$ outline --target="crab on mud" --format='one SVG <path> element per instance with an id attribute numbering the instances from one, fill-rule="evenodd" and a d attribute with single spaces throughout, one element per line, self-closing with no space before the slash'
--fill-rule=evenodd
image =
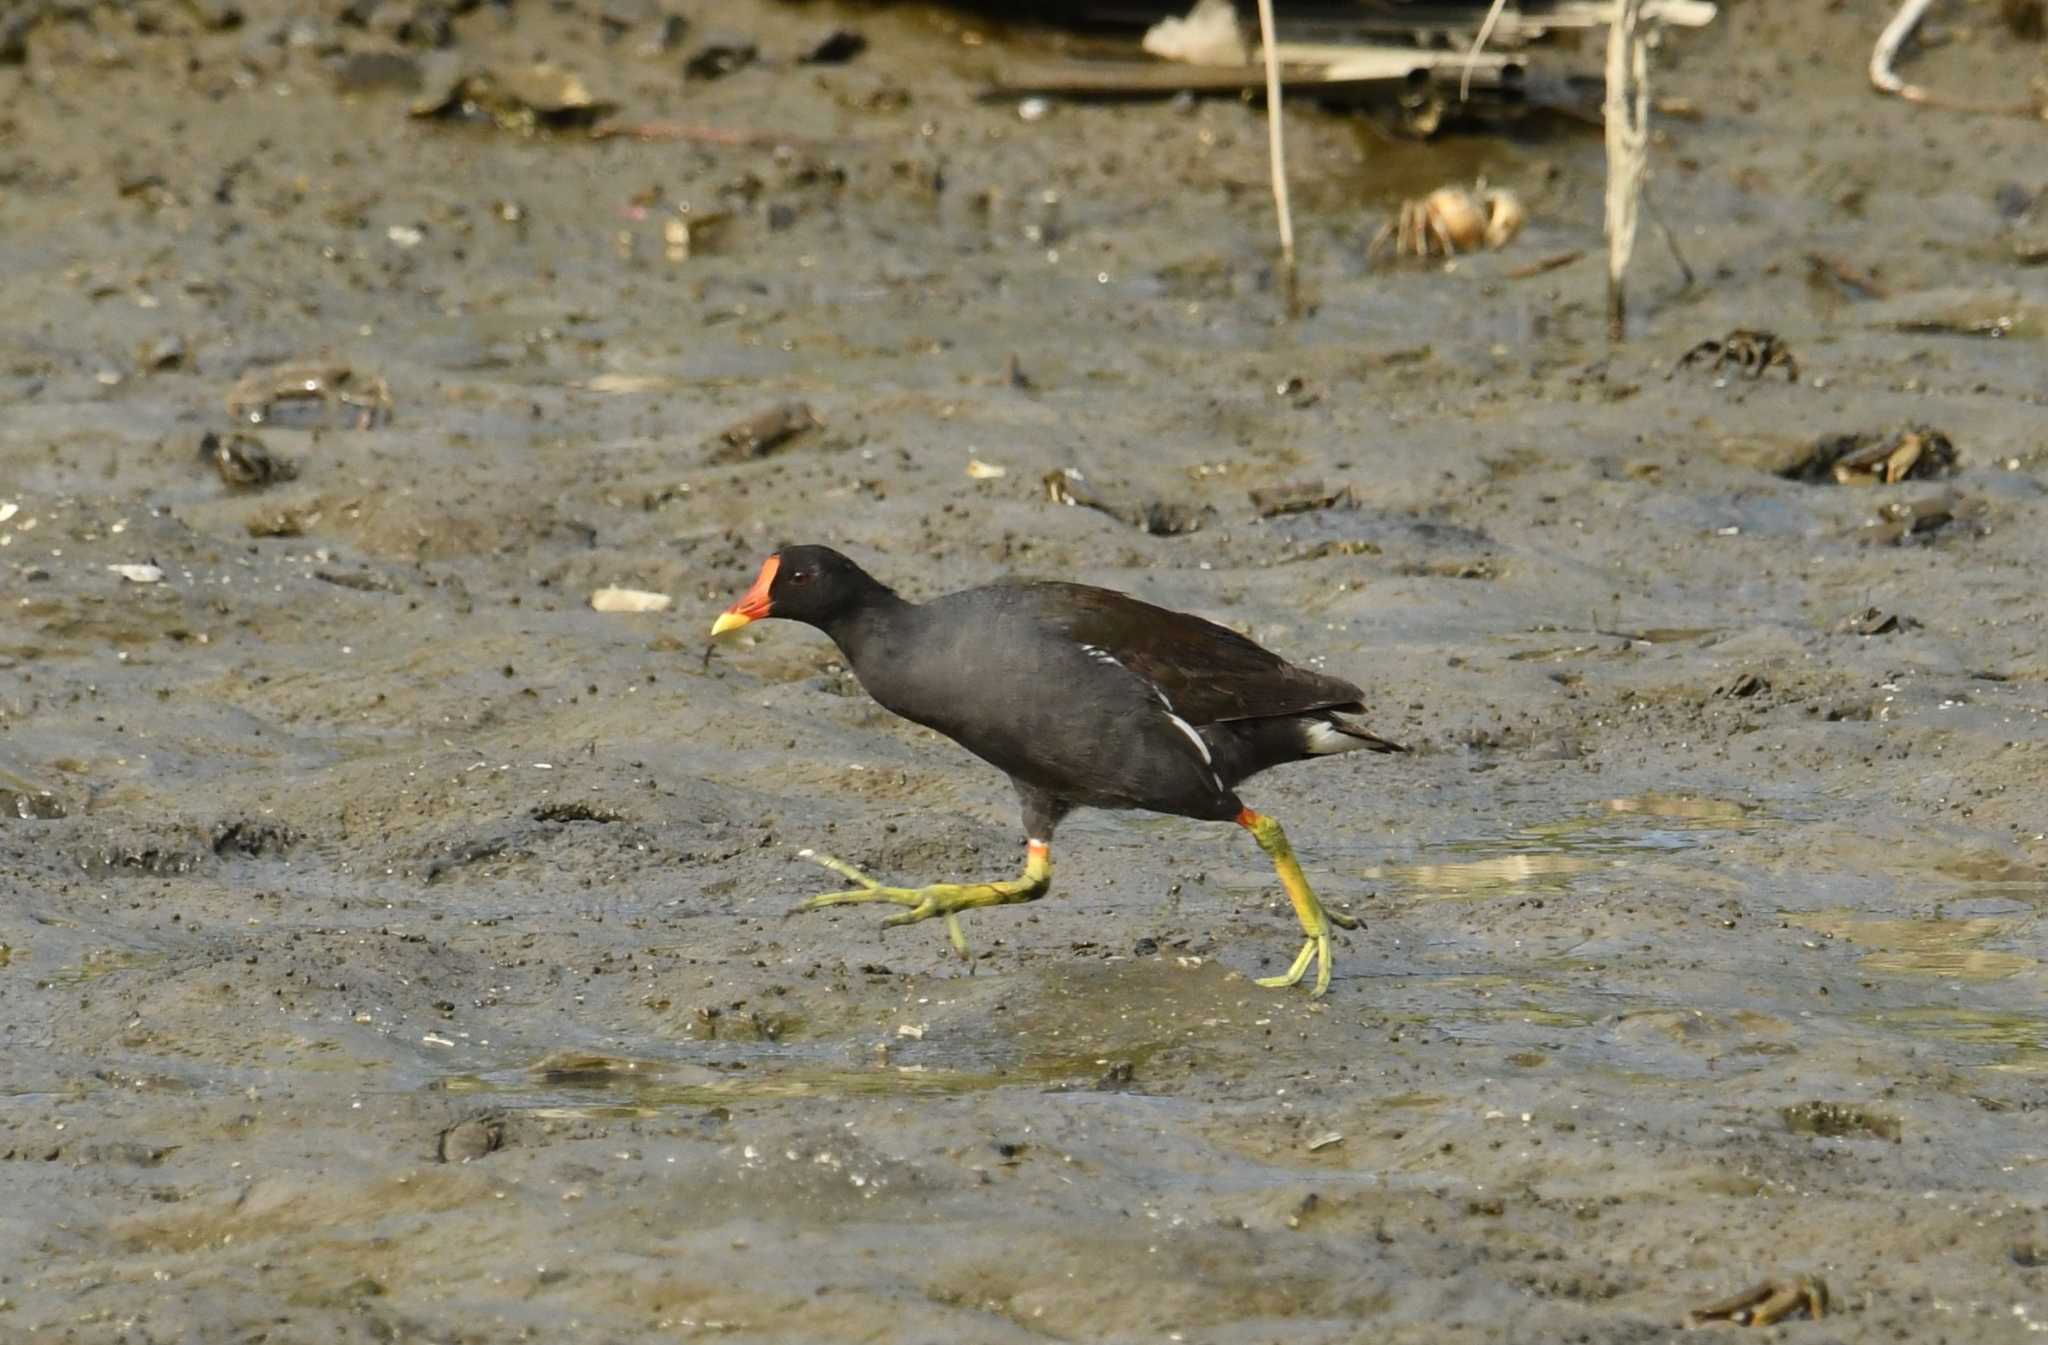
<path id="1" fill-rule="evenodd" d="M 1478 188 L 1443 187 L 1424 197 L 1403 202 L 1394 218 L 1381 227 L 1369 246 L 1369 255 L 1378 256 L 1391 244 L 1394 255 L 1421 258 L 1452 256 L 1480 248 L 1501 249 L 1519 233 L 1527 218 L 1526 209 L 1512 192 L 1486 189 L 1482 183 Z"/>

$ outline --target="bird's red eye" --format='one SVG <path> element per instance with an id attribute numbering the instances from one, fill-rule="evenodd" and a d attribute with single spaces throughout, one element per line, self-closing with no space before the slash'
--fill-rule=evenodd
<path id="1" fill-rule="evenodd" d="M 811 575 L 808 571 L 799 570 L 791 573 L 788 577 L 789 582 L 794 585 L 801 585 L 809 582 Z"/>

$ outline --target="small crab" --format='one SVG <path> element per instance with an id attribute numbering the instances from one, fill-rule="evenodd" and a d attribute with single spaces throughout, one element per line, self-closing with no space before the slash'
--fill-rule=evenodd
<path id="1" fill-rule="evenodd" d="M 1803 1308 L 1810 1319 L 1819 1320 L 1825 1315 L 1829 1298 L 1826 1283 L 1815 1276 L 1765 1280 L 1740 1293 L 1688 1311 L 1686 1325 L 1694 1328 L 1716 1320 L 1752 1326 L 1771 1326 Z"/>
<path id="2" fill-rule="evenodd" d="M 228 486 L 235 489 L 260 489 L 277 482 L 289 480 L 296 476 L 296 469 L 290 462 L 273 456 L 261 441 L 250 435 L 231 433 L 225 436 L 209 431 L 202 436 L 199 447 L 200 459 L 213 467 Z"/>
<path id="3" fill-rule="evenodd" d="M 228 410 L 234 418 L 254 425 L 274 421 L 307 428 L 345 422 L 360 430 L 372 429 L 390 419 L 393 402 L 387 385 L 381 377 L 360 374 L 345 363 L 312 361 L 290 363 L 251 371 L 238 380 L 226 397 Z"/>
<path id="4" fill-rule="evenodd" d="M 1496 251 L 1514 239 L 1526 222 L 1527 212 L 1513 192 L 1487 189 L 1483 182 L 1470 190 L 1460 187 L 1443 187 L 1424 197 L 1403 202 L 1394 218 L 1381 227 L 1368 247 L 1369 255 L 1378 256 L 1391 242 L 1394 254 L 1425 258 L 1435 255 L 1448 257 L 1485 247 Z"/>
<path id="5" fill-rule="evenodd" d="M 1673 366 L 1672 374 L 1697 362 L 1708 362 L 1709 371 L 1717 373 L 1727 366 L 1733 366 L 1747 378 L 1755 381 L 1772 369 L 1783 369 L 1789 382 L 1797 382 L 1799 377 L 1797 361 L 1790 350 L 1775 334 L 1762 330 L 1734 329 L 1722 338 L 1703 340 L 1687 351 Z"/>

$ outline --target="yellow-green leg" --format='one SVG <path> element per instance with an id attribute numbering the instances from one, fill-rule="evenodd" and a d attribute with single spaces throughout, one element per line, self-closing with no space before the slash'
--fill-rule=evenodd
<path id="1" fill-rule="evenodd" d="M 971 955 L 958 919 L 959 912 L 984 907 L 1033 901 L 1043 896 L 1051 885 L 1050 844 L 1033 838 L 1028 844 L 1026 869 L 1018 879 L 972 884 L 939 883 L 916 888 L 889 886 L 836 857 L 807 850 L 800 854 L 858 884 L 857 888 L 821 894 L 797 905 L 790 914 L 842 904 L 879 901 L 900 904 L 912 908 L 882 921 L 887 928 L 944 916 L 950 943 L 963 959 Z"/>
<path id="2" fill-rule="evenodd" d="M 1270 988 L 1291 987 L 1302 980 L 1311 962 L 1318 963 L 1312 997 L 1321 997 L 1327 992 L 1332 973 L 1333 960 L 1330 925 L 1356 930 L 1360 922 L 1346 915 L 1326 911 L 1310 887 L 1279 822 L 1246 807 L 1235 820 L 1248 829 L 1272 861 L 1307 936 L 1304 945 L 1286 974 L 1257 980 L 1257 984 Z"/>

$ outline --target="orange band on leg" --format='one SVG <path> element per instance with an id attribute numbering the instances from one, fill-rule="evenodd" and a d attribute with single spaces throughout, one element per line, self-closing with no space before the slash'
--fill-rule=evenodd
<path id="1" fill-rule="evenodd" d="M 1036 838 L 1029 838 L 1027 844 L 1027 859 L 1023 880 L 1026 884 L 1049 885 L 1051 869 L 1051 848 L 1049 842 Z"/>

